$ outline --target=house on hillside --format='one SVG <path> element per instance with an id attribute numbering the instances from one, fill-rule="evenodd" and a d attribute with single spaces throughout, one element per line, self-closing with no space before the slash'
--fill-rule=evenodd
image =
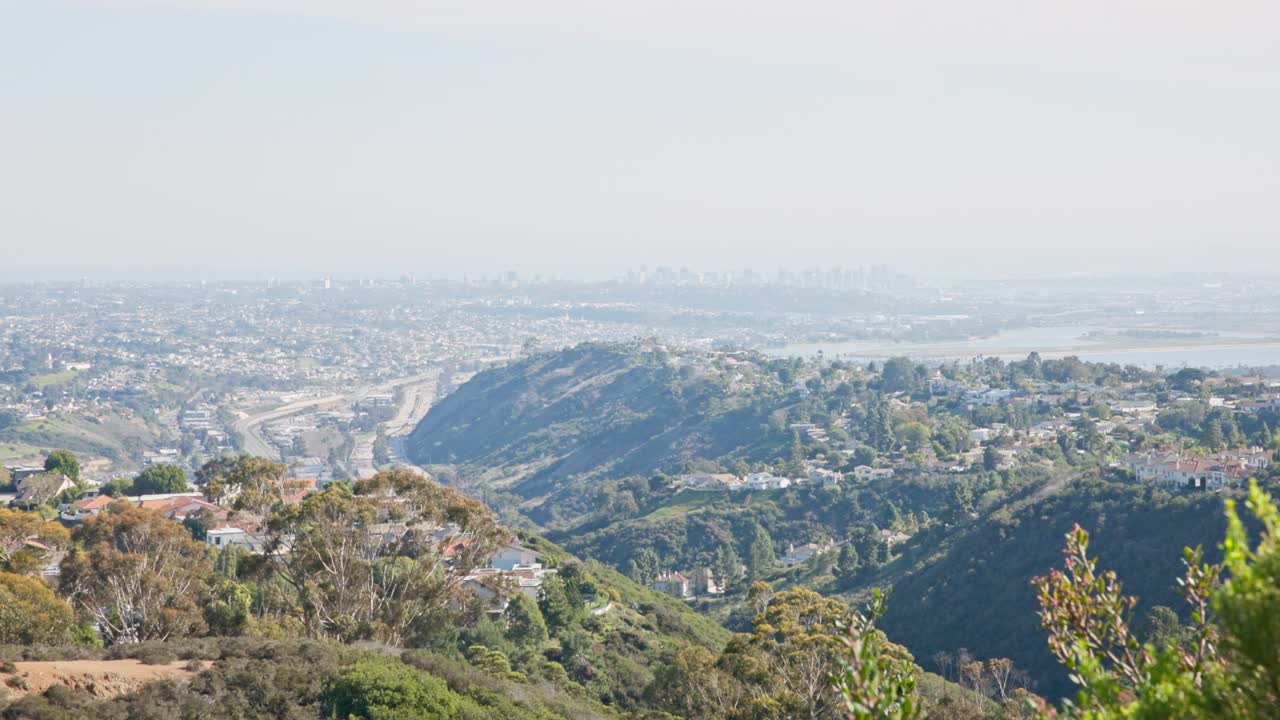
<path id="1" fill-rule="evenodd" d="M 197 493 L 191 494 L 159 495 L 140 496 L 135 503 L 139 508 L 155 511 L 170 519 L 180 522 L 184 520 L 189 516 L 203 511 L 217 517 L 225 517 L 226 512 L 216 505 L 207 501 Z"/>
<path id="2" fill-rule="evenodd" d="M 222 549 L 234 546 L 242 547 L 252 554 L 259 555 L 263 554 L 266 540 L 258 534 L 252 533 L 243 528 L 232 526 L 217 527 L 207 530 L 205 543 L 211 547 Z"/>
<path id="3" fill-rule="evenodd" d="M 281 495 L 282 501 L 288 505 L 298 505 L 310 494 L 317 491 L 319 486 L 319 482 L 318 478 L 312 477 L 310 478 L 292 478 L 285 481 L 284 488 Z"/>
<path id="4" fill-rule="evenodd" d="M 505 571 L 512 571 L 519 567 L 525 567 L 534 565 L 540 562 L 541 558 L 538 553 L 525 547 L 517 541 L 512 541 L 500 548 L 494 555 L 490 563 L 493 568 Z"/>
<path id="5" fill-rule="evenodd" d="M 766 490 L 783 489 L 788 488 L 792 484 L 789 478 L 775 476 L 768 472 L 751 473 L 745 477 L 743 486 L 745 489 L 758 490 Z"/>
<path id="6" fill-rule="evenodd" d="M 701 567 L 692 572 L 693 591 L 697 594 L 702 595 L 720 595 L 725 592 L 725 588 L 718 580 L 710 568 L 705 567 Z"/>
<path id="7" fill-rule="evenodd" d="M 809 473 L 809 481 L 815 484 L 819 484 L 824 487 L 834 487 L 838 486 L 842 478 L 841 474 L 831 470 L 820 468 L 812 468 Z"/>
<path id="8" fill-rule="evenodd" d="M 1206 457 L 1189 457 L 1171 451 L 1134 453 L 1112 465 L 1130 470 L 1139 481 L 1168 486 L 1215 490 L 1230 484 L 1242 482 L 1259 470 L 1267 467 L 1271 461 L 1269 454 L 1257 448 L 1232 450 Z"/>
<path id="9" fill-rule="evenodd" d="M 834 547 L 830 545 L 825 546 L 810 542 L 803 545 L 797 546 L 793 544 L 788 546 L 788 552 L 779 558 L 779 562 L 785 566 L 792 566 L 800 564 L 817 555 L 832 549 Z"/>
<path id="10" fill-rule="evenodd" d="M 75 487 L 75 483 L 62 473 L 46 472 L 28 476 L 19 482 L 17 486 L 18 493 L 12 504 L 15 508 L 30 509 L 49 502 L 53 500 L 66 491 Z"/>
<path id="11" fill-rule="evenodd" d="M 679 476 L 679 482 L 687 488 L 699 490 L 723 490 L 737 483 L 738 479 L 735 475 L 724 473 L 690 473 Z"/>
<path id="12" fill-rule="evenodd" d="M 200 493 L 178 493 L 123 497 L 114 497 L 102 494 L 84 498 L 62 508 L 61 519 L 70 522 L 80 522 L 97 515 L 114 503 L 123 502 L 144 509 L 155 511 L 170 519 L 181 522 L 191 515 L 203 511 L 215 518 L 225 518 L 226 512 L 221 508 L 205 500 Z"/>
<path id="13" fill-rule="evenodd" d="M 862 481 L 885 479 L 893 477 L 894 473 L 893 468 L 874 468 L 864 465 L 854 468 L 854 475 L 855 479 Z"/>
<path id="14" fill-rule="evenodd" d="M 678 572 L 660 574 L 650 585 L 650 589 L 683 599 L 691 598 L 694 594 L 692 579 Z"/>

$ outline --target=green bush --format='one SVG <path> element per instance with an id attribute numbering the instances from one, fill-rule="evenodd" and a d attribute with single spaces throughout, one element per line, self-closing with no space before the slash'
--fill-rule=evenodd
<path id="1" fill-rule="evenodd" d="M 329 711 L 338 717 L 360 720 L 425 720 L 453 718 L 459 707 L 458 699 L 448 688 L 444 682 L 399 662 L 380 660 L 361 660 L 338 676 L 325 682 L 324 701 Z"/>

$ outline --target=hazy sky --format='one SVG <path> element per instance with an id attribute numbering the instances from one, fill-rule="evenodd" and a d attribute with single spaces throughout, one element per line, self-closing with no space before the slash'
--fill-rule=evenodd
<path id="1" fill-rule="evenodd" d="M 514 269 L 571 276 L 611 274 L 642 263 L 729 270 L 888 262 L 921 272 L 1280 270 L 1280 2 L 1259 1 L 1109 0 L 785 0 L 152 0 L 0 0 L 0 277 L 146 274 L 465 273 Z"/>

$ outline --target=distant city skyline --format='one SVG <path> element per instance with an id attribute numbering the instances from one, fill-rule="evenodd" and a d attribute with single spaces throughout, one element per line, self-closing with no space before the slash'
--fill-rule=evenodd
<path id="1" fill-rule="evenodd" d="M 394 270 L 366 272 L 338 269 L 295 269 L 283 272 L 243 269 L 215 272 L 204 270 L 75 273 L 38 271 L 9 273 L 0 268 L 0 288 L 31 284 L 93 287 L 135 284 L 152 285 L 209 283 L 215 285 L 276 285 L 324 287 L 328 282 L 335 288 L 384 285 L 427 284 L 438 282 L 525 285 L 614 283 L 757 287 L 779 285 L 854 290 L 860 289 L 883 290 L 896 286 L 884 282 L 885 277 L 894 277 L 897 289 L 960 286 L 991 282 L 1011 285 L 1045 283 L 1132 282 L 1138 285 L 1178 282 L 1189 278 L 1209 283 L 1225 279 L 1280 283 L 1280 271 L 1273 272 L 1263 268 L 1243 268 L 1237 271 L 1195 270 L 1148 272 L 1122 268 L 1091 272 L 1076 271 L 944 272 L 916 272 L 890 264 L 868 266 L 784 267 L 763 271 L 752 268 L 701 268 L 674 265 L 640 266 L 593 274 L 549 273 L 517 270 L 512 268 L 456 273 Z M 843 278 L 832 279 L 833 271 L 844 271 Z M 856 276 L 859 270 L 866 272 L 865 280 Z"/>
<path id="2" fill-rule="evenodd" d="M 579 278 L 607 278 L 639 265 L 723 269 L 892 264 L 911 274 L 938 276 L 1252 270 L 1280 265 L 1280 135 L 1280 82 L 1266 69 L 1280 66 L 1280 10 L 1253 0 L 1214 8 L 1146 0 L 1030 6 L 1010 0 L 863 5 L 817 0 L 788 3 L 538 3 L 463 4 L 388 0 L 0 0 L 0 198 L 0 278 L 224 277 L 490 274 L 507 270 Z"/>

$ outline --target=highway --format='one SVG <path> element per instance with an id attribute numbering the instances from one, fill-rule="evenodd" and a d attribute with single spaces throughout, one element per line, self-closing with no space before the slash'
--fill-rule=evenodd
<path id="1" fill-rule="evenodd" d="M 367 395 L 391 392 L 405 385 L 429 385 L 433 388 L 439 371 L 434 370 L 428 372 L 375 385 L 366 386 L 349 393 L 332 395 L 292 402 L 254 415 L 248 415 L 236 421 L 232 430 L 242 438 L 243 449 L 250 454 L 277 460 L 281 459 L 281 453 L 259 434 L 259 428 L 265 423 L 305 411 L 351 405 Z M 410 407 L 406 415 L 405 406 L 415 406 L 419 404 L 418 398 L 422 393 L 415 391 L 406 394 L 406 401 L 397 414 L 397 420 L 407 423 L 417 407 Z"/>

